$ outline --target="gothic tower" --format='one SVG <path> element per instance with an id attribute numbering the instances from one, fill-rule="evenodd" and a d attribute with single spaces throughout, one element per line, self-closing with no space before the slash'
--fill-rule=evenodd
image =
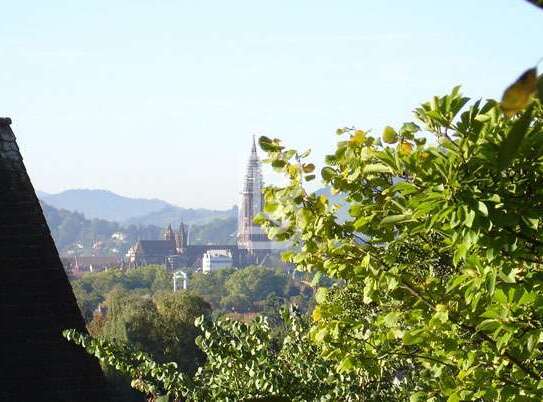
<path id="1" fill-rule="evenodd" d="M 261 165 L 258 157 L 254 135 L 253 141 L 242 190 L 238 222 L 238 234 L 237 239 L 238 247 L 242 250 L 246 250 L 248 255 L 252 256 L 253 263 L 257 262 L 265 254 L 269 254 L 269 242 L 267 237 L 260 227 L 253 223 L 254 217 L 262 211 L 263 205 L 263 180 L 261 170 Z"/>
<path id="2" fill-rule="evenodd" d="M 176 243 L 176 248 L 178 253 L 182 253 L 187 247 L 188 245 L 188 241 L 187 232 L 185 226 L 183 222 L 181 222 L 179 228 L 178 232 L 177 232 L 175 237 Z"/>
<path id="3" fill-rule="evenodd" d="M 165 240 L 174 241 L 175 241 L 175 235 L 171 226 L 172 225 L 168 225 L 168 226 L 164 235 Z"/>

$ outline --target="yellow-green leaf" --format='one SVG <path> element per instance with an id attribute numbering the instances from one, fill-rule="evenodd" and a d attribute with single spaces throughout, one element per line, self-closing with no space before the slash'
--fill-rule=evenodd
<path id="1" fill-rule="evenodd" d="M 521 111 L 527 107 L 530 101 L 531 96 L 535 93 L 537 84 L 537 72 L 536 68 L 531 68 L 523 73 L 513 84 L 506 89 L 502 97 L 501 106 L 502 110 L 508 115 L 511 115 L 520 111 Z"/>

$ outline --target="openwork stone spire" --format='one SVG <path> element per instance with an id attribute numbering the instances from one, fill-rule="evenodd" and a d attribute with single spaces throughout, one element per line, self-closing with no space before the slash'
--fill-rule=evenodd
<path id="1" fill-rule="evenodd" d="M 0 401 L 63 401 L 70 402 L 107 400 L 104 380 L 98 362 L 82 349 L 66 341 L 62 336 L 61 331 L 72 327 L 85 333 L 85 325 L 44 217 L 38 200 L 27 173 L 13 133 L 10 127 L 11 119 L 0 118 L 0 293 L 0 368 Z"/>
<path id="2" fill-rule="evenodd" d="M 268 237 L 264 234 L 261 228 L 253 223 L 254 217 L 262 211 L 263 203 L 263 179 L 261 169 L 261 165 L 258 156 L 254 135 L 249 159 L 241 193 L 241 199 L 238 223 L 238 248 L 247 250 L 251 255 L 269 249 Z"/>

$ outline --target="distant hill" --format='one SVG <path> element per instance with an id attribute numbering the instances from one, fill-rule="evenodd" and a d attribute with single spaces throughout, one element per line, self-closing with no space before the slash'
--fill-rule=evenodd
<path id="1" fill-rule="evenodd" d="M 164 201 L 156 199 L 142 199 L 125 197 L 106 190 L 75 189 L 61 192 L 57 194 L 50 194 L 38 192 L 39 198 L 46 203 L 51 206 L 71 211 L 83 213 L 89 219 L 99 218 L 118 222 L 122 222 L 133 217 L 142 216 L 150 213 L 170 206 L 170 204 Z"/>
<path id="2" fill-rule="evenodd" d="M 236 244 L 237 224 L 237 217 L 234 216 L 226 219 L 215 219 L 208 223 L 201 225 L 194 225 L 190 226 L 190 242 L 193 244 L 208 244 L 231 245 Z"/>
<path id="3" fill-rule="evenodd" d="M 188 224 L 203 224 L 216 219 L 225 219 L 236 215 L 236 209 L 221 211 L 202 209 L 187 209 L 175 206 L 167 202 L 157 199 L 145 199 L 125 197 L 106 190 L 74 189 L 55 194 L 50 194 L 38 191 L 38 197 L 45 203 L 53 207 L 69 211 L 82 213 L 88 219 L 103 219 L 128 225 L 132 224 L 141 225 L 153 225 L 164 227 L 171 223 L 176 224 L 182 220 Z"/>
<path id="4" fill-rule="evenodd" d="M 193 224 L 200 225 L 208 223 L 216 219 L 222 219 L 237 218 L 237 208 L 233 208 L 229 210 L 188 209 L 173 206 L 169 206 L 160 210 L 149 213 L 143 216 L 135 217 L 129 219 L 124 222 L 128 224 L 146 225 L 153 224 L 161 227 L 165 227 L 169 224 L 173 224 L 176 225 L 182 221 L 187 224 Z"/>

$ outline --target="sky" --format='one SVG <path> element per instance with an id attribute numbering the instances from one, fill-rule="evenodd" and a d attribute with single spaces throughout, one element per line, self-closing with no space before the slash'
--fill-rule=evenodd
<path id="1" fill-rule="evenodd" d="M 106 189 L 125 196 L 162 199 L 183 207 L 226 209 L 237 203 L 253 134 L 281 138 L 287 146 L 303 150 L 311 147 L 313 162 L 321 163 L 325 154 L 333 152 L 338 139 L 335 133 L 337 127 L 354 126 L 379 134 L 385 125 L 397 126 L 413 117 L 411 112 L 418 104 L 461 84 L 465 95 L 475 98 L 499 98 L 504 88 L 543 56 L 543 12 L 522 0 L 469 0 L 443 1 L 427 0 L 333 1 L 307 0 L 244 1 L 118 0 L 68 1 L 3 1 L 0 28 L 0 117 L 9 116 L 35 189 L 52 193 L 74 188 Z M 278 180 L 265 170 L 266 182 Z"/>

